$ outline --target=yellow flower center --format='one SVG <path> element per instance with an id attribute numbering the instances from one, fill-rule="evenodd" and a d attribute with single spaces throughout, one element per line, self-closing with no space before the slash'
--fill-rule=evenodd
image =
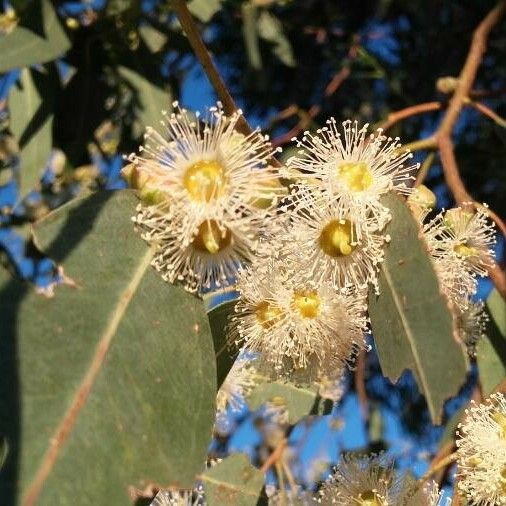
<path id="1" fill-rule="evenodd" d="M 506 440 L 506 416 L 502 413 L 498 411 L 494 411 L 491 416 L 495 423 L 498 425 L 499 429 L 499 437 L 504 440 Z"/>
<path id="2" fill-rule="evenodd" d="M 255 312 L 256 317 L 259 323 L 266 329 L 268 329 L 281 320 L 283 316 L 282 310 L 277 306 L 267 301 L 261 301 L 257 306 Z"/>
<path id="3" fill-rule="evenodd" d="M 345 184 L 350 191 L 355 192 L 361 192 L 369 188 L 373 183 L 373 175 L 368 165 L 364 162 L 346 162 L 338 166 L 338 176 L 341 182 Z"/>
<path id="4" fill-rule="evenodd" d="M 197 233 L 192 243 L 196 249 L 212 254 L 215 254 L 229 246 L 232 239 L 232 234 L 228 229 L 224 228 L 221 229 L 215 220 L 204 221 L 200 226 Z"/>
<path id="5" fill-rule="evenodd" d="M 343 256 L 347 256 L 351 254 L 357 245 L 352 243 L 352 239 L 354 235 L 353 226 L 351 222 L 347 220 L 331 220 L 323 229 L 319 238 L 319 244 L 324 253 L 335 258 Z"/>
<path id="6" fill-rule="evenodd" d="M 363 506 L 384 506 L 384 502 L 378 495 L 374 490 L 369 490 L 359 494 L 359 495 L 356 499 L 358 505 Z"/>
<path id="7" fill-rule="evenodd" d="M 500 483 L 502 492 L 502 496 L 506 496 L 506 466 L 503 466 L 500 473 L 501 478 L 500 479 Z"/>
<path id="8" fill-rule="evenodd" d="M 301 316 L 307 318 L 314 318 L 318 316 L 320 310 L 320 306 L 321 302 L 317 292 L 315 291 L 309 291 L 301 291 L 295 292 L 292 298 L 292 304 L 294 308 L 298 310 Z"/>
<path id="9" fill-rule="evenodd" d="M 464 244 L 459 244 L 453 247 L 456 254 L 464 258 L 468 258 L 473 257 L 478 255 L 478 251 L 475 247 L 467 245 L 468 244 L 462 243 Z"/>
<path id="10" fill-rule="evenodd" d="M 218 162 L 214 160 L 201 160 L 187 168 L 183 177 L 183 184 L 192 199 L 201 202 L 208 202 L 221 196 L 223 193 L 227 182 L 223 166 Z"/>

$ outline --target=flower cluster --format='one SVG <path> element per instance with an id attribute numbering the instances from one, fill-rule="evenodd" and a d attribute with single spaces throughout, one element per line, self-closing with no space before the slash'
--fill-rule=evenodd
<path id="1" fill-rule="evenodd" d="M 418 219 L 443 292 L 447 295 L 463 342 L 472 347 L 484 328 L 483 304 L 474 302 L 478 276 L 483 276 L 493 261 L 494 227 L 489 223 L 485 206 L 476 210 L 468 206 L 452 209 L 427 220 L 436 198 L 426 187 L 413 188 L 417 165 L 407 163 L 412 154 L 401 148 L 398 139 L 387 138 L 380 129 L 372 135 L 352 121 L 344 122 L 341 129 L 333 118 L 315 134 L 305 133 L 297 143 L 298 152 L 279 170 L 273 160 L 275 150 L 257 130 L 246 136 L 235 131 L 241 112 L 226 117 L 220 105 L 209 110 L 203 119 L 174 104 L 174 111 L 162 121 L 163 135 L 150 127 L 140 154 L 132 154 L 123 173 L 131 185 L 139 189 L 140 201 L 134 221 L 143 238 L 157 248 L 153 264 L 168 282 L 180 282 L 188 291 L 200 293 L 234 283 L 240 296 L 229 324 L 229 342 L 240 349 L 240 355 L 217 395 L 218 413 L 240 409 L 240 404 L 261 378 L 284 378 L 296 383 L 317 383 L 321 397 L 337 400 L 341 396 L 343 371 L 353 364 L 356 353 L 365 348 L 364 335 L 368 332 L 367 293 L 372 286 L 378 294 L 378 272 L 389 237 L 385 229 L 392 217 L 381 197 L 392 191 L 408 197 L 413 213 Z M 436 483 L 424 485 L 398 473 L 384 455 L 367 457 L 345 456 L 317 495 L 294 490 L 293 504 L 319 503 L 324 505 L 415 506 L 442 506 L 443 500 Z M 461 428 L 459 445 L 461 489 L 479 505 L 504 504 L 506 465 L 506 401 L 497 395 L 489 405 L 471 408 L 467 422 Z M 199 491 L 161 492 L 155 504 L 204 504 Z M 268 404 L 266 413 L 279 428 L 288 424 L 285 408 L 275 404 Z M 281 432 L 269 443 L 273 449 L 285 433 Z M 277 504 L 279 492 L 269 502 Z"/>
<path id="2" fill-rule="evenodd" d="M 477 276 L 485 276 L 494 259 L 495 227 L 488 217 L 485 205 L 475 210 L 471 204 L 441 212 L 432 219 L 426 220 L 431 204 L 435 199 L 423 199 L 421 195 L 427 196 L 429 190 L 424 187 L 410 198 L 412 205 L 422 224 L 422 230 L 443 291 L 451 304 L 455 317 L 460 339 L 468 348 L 469 353 L 473 356 L 477 341 L 484 334 L 487 318 L 482 301 L 473 301 L 477 291 Z"/>
<path id="3" fill-rule="evenodd" d="M 332 119 L 314 135 L 306 133 L 298 143 L 299 153 L 287 160 L 287 166 L 280 173 L 292 181 L 290 197 L 283 201 L 280 214 L 273 222 L 274 229 L 260 243 L 259 255 L 250 267 L 240 272 L 237 285 L 240 294 L 230 338 L 243 348 L 260 352 L 264 360 L 271 364 L 278 376 L 287 376 L 292 380 L 304 379 L 317 382 L 324 392 L 324 386 L 336 381 L 343 370 L 343 364 L 352 364 L 355 353 L 364 347 L 364 335 L 367 331 L 367 291 L 370 284 L 378 290 L 377 277 L 379 264 L 383 261 L 385 244 L 390 240 L 384 229 L 390 218 L 390 210 L 381 203 L 381 196 L 393 190 L 405 195 L 412 192 L 410 185 L 417 167 L 404 165 L 411 155 L 401 149 L 397 139 L 386 138 L 381 131 L 367 136 L 367 126 L 359 129 L 356 123 L 344 122 L 342 135 Z"/>
<path id="4" fill-rule="evenodd" d="M 241 112 L 226 117 L 220 105 L 209 110 L 203 119 L 175 105 L 173 113 L 164 115 L 163 134 L 152 128 L 147 129 L 146 141 L 139 154 L 132 154 L 124 172 L 131 185 L 139 189 L 141 201 L 134 220 L 144 239 L 158 248 L 152 264 L 168 282 L 182 282 L 187 289 L 199 293 L 237 281 L 240 296 L 231 325 L 230 341 L 245 351 L 259 353 L 264 373 L 317 383 L 335 398 L 343 365 L 352 363 L 356 352 L 364 347 L 364 335 L 367 331 L 367 289 L 372 284 L 378 292 L 377 273 L 389 236 L 384 231 L 391 213 L 379 199 L 391 190 L 409 196 L 416 167 L 405 163 L 412 156 L 400 147 L 398 139 L 386 138 L 380 129 L 376 134 L 367 135 L 367 125 L 362 128 L 349 121 L 343 123 L 342 134 L 333 118 L 315 135 L 306 133 L 298 143 L 299 153 L 287 160 L 287 166 L 279 170 L 269 165 L 275 151 L 258 130 L 246 136 L 235 131 Z M 244 394 L 251 385 L 254 375 L 235 374 L 249 369 L 241 367 L 226 381 L 218 396 L 220 410 Z M 290 194 L 280 183 L 283 176 L 292 181 Z"/>
<path id="5" fill-rule="evenodd" d="M 176 103 L 172 114 L 166 114 L 162 123 L 163 135 L 153 128 L 147 128 L 146 141 L 139 154 L 131 154 L 131 164 L 125 172 L 129 180 L 140 189 L 141 201 L 135 221 L 145 240 L 156 245 L 158 251 L 152 264 L 168 282 L 181 281 L 189 291 L 199 292 L 231 283 L 240 264 L 251 262 L 258 245 L 258 241 L 276 203 L 279 188 L 277 171 L 266 165 L 274 153 L 267 139 L 255 131 L 247 137 L 236 132 L 236 126 L 241 115 L 240 111 L 229 117 L 225 116 L 220 104 L 210 109 L 204 118 L 191 114 Z"/>
<path id="6" fill-rule="evenodd" d="M 474 505 L 481 506 L 497 506 L 506 504 L 506 397 L 500 393 L 492 394 L 485 404 L 473 404 L 466 412 L 465 421 L 459 425 L 457 444 L 459 488 Z"/>

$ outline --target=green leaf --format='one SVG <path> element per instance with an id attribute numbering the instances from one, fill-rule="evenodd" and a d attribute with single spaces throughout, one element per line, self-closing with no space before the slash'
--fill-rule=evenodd
<path id="1" fill-rule="evenodd" d="M 50 85 L 50 78 L 25 68 L 21 71 L 20 82 L 20 87 L 14 87 L 9 96 L 10 122 L 10 128 L 19 143 L 21 163 L 21 171 L 18 182 L 20 195 L 24 196 L 36 187 L 39 182 L 42 173 L 47 163 L 52 147 L 52 130 L 54 114 Z M 46 92 L 42 97 L 36 83 Z"/>
<path id="2" fill-rule="evenodd" d="M 484 395 L 490 394 L 495 388 L 506 376 L 506 303 L 496 289 L 491 292 L 486 305 L 490 320 L 487 326 L 487 330 L 486 335 L 479 342 L 477 348 L 477 358 L 480 380 Z"/>
<path id="3" fill-rule="evenodd" d="M 126 11 L 133 8 L 137 7 L 137 2 L 133 2 L 130 0 L 107 0 L 106 12 L 107 16 L 117 16 L 122 14 Z"/>
<path id="4" fill-rule="evenodd" d="M 227 328 L 229 321 L 229 315 L 233 315 L 236 301 L 234 300 L 220 304 L 212 309 L 208 314 L 210 326 L 214 342 L 214 348 L 216 351 L 217 377 L 217 383 L 219 387 L 222 384 L 231 368 L 234 362 L 235 357 L 230 348 L 227 337 Z"/>
<path id="5" fill-rule="evenodd" d="M 40 505 L 66 505 L 129 504 L 128 486 L 143 488 L 150 482 L 168 486 L 191 487 L 205 460 L 213 426 L 216 388 L 214 352 L 208 320 L 202 302 L 178 287 L 166 284 L 150 265 L 152 252 L 134 230 L 130 218 L 134 214 L 137 200 L 131 191 L 99 193 L 84 199 L 76 199 L 52 213 L 35 227 L 35 241 L 40 249 L 62 264 L 67 281 L 65 285 L 57 287 L 53 298 L 42 297 L 26 285 L 5 277 L 0 291 L 2 328 L 0 344 L 0 434 L 7 437 L 10 449 L 5 470 L 0 476 L 0 496 L 10 505 L 38 496 Z"/>
<path id="6" fill-rule="evenodd" d="M 140 109 L 138 112 L 137 117 L 139 124 L 134 135 L 138 136 L 142 134 L 146 126 L 157 127 L 162 119 L 162 110 L 170 110 L 172 99 L 168 90 L 158 87 L 140 74 L 129 68 L 122 66 L 118 68 L 120 74 L 136 92 Z"/>
<path id="7" fill-rule="evenodd" d="M 188 8 L 193 15 L 198 18 L 201 22 L 205 23 L 209 22 L 214 15 L 221 9 L 222 0 L 190 0 L 188 3 Z"/>
<path id="8" fill-rule="evenodd" d="M 433 421 L 440 424 L 442 407 L 446 399 L 457 394 L 466 377 L 467 366 L 463 348 L 456 340 L 453 319 L 446 299 L 440 292 L 438 281 L 424 242 L 419 237 L 419 227 L 407 206 L 400 197 L 390 194 L 383 198 L 383 204 L 391 210 L 392 219 L 385 232 L 392 237 L 386 249 L 385 258 L 380 270 L 379 281 L 380 295 L 378 296 L 371 290 L 369 296 L 369 312 L 375 341 L 383 374 L 395 382 L 406 368 L 412 370 L 421 391 L 424 395 Z"/>
<path id="9" fill-rule="evenodd" d="M 0 53 L 2 57 L 0 61 L 0 73 L 16 68 L 24 67 L 53 60 L 67 51 L 70 47 L 70 42 L 63 28 L 60 24 L 52 3 L 48 0 L 30 2 L 26 12 L 21 19 L 19 24 L 11 33 L 0 38 Z"/>
<path id="10" fill-rule="evenodd" d="M 291 45 L 284 33 L 282 24 L 279 19 L 272 14 L 268 10 L 263 10 L 259 16 L 257 26 L 260 37 L 274 45 L 273 51 L 282 63 L 289 67 L 296 67 L 296 62 Z"/>
<path id="11" fill-rule="evenodd" d="M 246 2 L 241 5 L 241 10 L 243 25 L 243 29 L 242 29 L 245 46 L 248 56 L 250 67 L 256 70 L 260 70 L 262 67 L 262 59 L 259 44 L 257 25 L 257 19 L 258 7 L 249 2 Z"/>
<path id="12" fill-rule="evenodd" d="M 167 41 L 167 36 L 149 24 L 145 23 L 139 26 L 139 32 L 144 42 L 148 48 L 152 53 L 156 53 L 160 51 L 164 46 Z"/>
<path id="13" fill-rule="evenodd" d="M 278 406 L 280 403 L 285 405 L 288 411 L 289 423 L 294 424 L 298 422 L 301 418 L 310 414 L 314 408 L 317 397 L 317 387 L 305 387 L 286 382 L 278 381 L 274 382 L 268 382 L 259 384 L 251 393 L 247 400 L 249 405 L 252 410 L 256 410 L 263 404 L 267 402 L 275 402 Z"/>
<path id="14" fill-rule="evenodd" d="M 206 471 L 201 477 L 205 488 L 207 503 L 210 506 L 256 506 L 264 483 L 263 473 L 251 465 L 247 457 L 242 454 L 235 454 L 228 457 L 224 460 Z"/>

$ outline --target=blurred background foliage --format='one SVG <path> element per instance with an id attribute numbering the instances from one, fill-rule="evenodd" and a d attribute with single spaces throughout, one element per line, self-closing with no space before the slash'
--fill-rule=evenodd
<path id="1" fill-rule="evenodd" d="M 101 188 L 115 189 L 127 186 L 120 175 L 124 155 L 138 148 L 146 125 L 158 126 L 161 109 L 168 109 L 176 98 L 189 108 L 204 107 L 216 99 L 171 9 L 170 1 L 144 0 L 85 0 L 81 1 L 15 0 L 4 3 L 0 21 L 0 246 L 5 266 L 49 296 L 60 276 L 52 261 L 44 257 L 29 240 L 31 223 L 72 198 Z M 319 128 L 329 116 L 380 124 L 391 112 L 424 102 L 439 101 L 442 109 L 412 117 L 393 126 L 388 132 L 406 143 L 426 137 L 435 132 L 449 97 L 440 78 L 457 77 L 466 57 L 474 28 L 495 3 L 488 0 L 367 0 L 354 2 L 334 0 L 189 0 L 189 8 L 198 21 L 204 39 L 233 94 L 249 121 L 269 134 L 276 145 L 288 146 L 290 138 L 307 129 Z M 320 419 L 319 441 L 325 441 L 326 464 L 336 461 L 339 449 L 368 447 L 375 450 L 396 446 L 395 455 L 419 475 L 427 464 L 427 456 L 436 451 L 443 429 L 431 427 L 425 403 L 408 374 L 395 387 L 382 377 L 374 354 L 369 353 L 365 371 L 370 416 L 363 422 L 350 373 L 348 394 L 333 415 Z M 462 112 L 454 133 L 456 154 L 463 177 L 475 199 L 487 202 L 499 215 L 506 215 L 506 131 L 500 118 L 494 121 L 470 106 Z M 501 116 L 506 115 L 506 31 L 504 22 L 495 29 L 477 76 L 474 97 Z M 261 427 L 256 414 L 245 408 L 222 421 L 211 450 L 217 457 L 240 449 L 257 460 Z M 440 208 L 451 204 L 437 156 L 417 151 L 417 160 L 431 164 L 427 182 L 437 195 Z M 302 452 L 311 440 L 304 422 L 290 434 L 292 446 Z M 476 379 L 473 371 L 460 398 L 448 403 L 447 420 L 469 396 Z M 296 479 L 308 485 L 314 478 L 302 464 Z M 348 427 L 336 432 L 337 420 L 344 419 Z M 480 295 L 485 296 L 490 287 L 485 282 Z"/>

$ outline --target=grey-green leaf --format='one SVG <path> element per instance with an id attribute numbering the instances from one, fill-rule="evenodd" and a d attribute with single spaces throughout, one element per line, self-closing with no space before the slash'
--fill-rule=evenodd
<path id="1" fill-rule="evenodd" d="M 380 270 L 379 279 L 380 296 L 371 291 L 369 295 L 369 312 L 375 341 L 383 374 L 395 382 L 406 369 L 412 369 L 419 387 L 425 397 L 433 422 L 440 423 L 442 408 L 446 399 L 457 394 L 466 377 L 467 365 L 463 348 L 457 341 L 453 318 L 446 299 L 441 293 L 435 271 L 424 242 L 419 236 L 419 227 L 404 201 L 396 195 L 388 194 L 381 202 L 391 210 L 392 220 L 385 231 L 392 237 L 386 249 L 385 258 Z"/>
<path id="2" fill-rule="evenodd" d="M 235 355 L 229 344 L 227 333 L 227 329 L 229 324 L 229 318 L 234 312 L 236 301 L 235 300 L 222 303 L 212 309 L 208 314 L 212 334 L 214 342 L 214 347 L 216 351 L 217 381 L 218 387 L 222 384 L 231 368 L 234 362 Z"/>
<path id="3" fill-rule="evenodd" d="M 166 284 L 150 266 L 152 251 L 135 233 L 130 217 L 135 211 L 137 199 L 130 191 L 99 193 L 84 199 L 77 199 L 50 214 L 35 227 L 35 240 L 39 247 L 63 266 L 66 284 L 57 287 L 53 298 L 41 297 L 31 288 L 2 274 L 1 299 L 2 338 L 0 342 L 0 434 L 7 437 L 9 450 L 5 468 L 0 475 L 0 495 L 6 504 L 74 505 L 129 504 L 128 487 L 143 488 L 150 482 L 168 486 L 191 487 L 196 474 L 202 471 L 212 433 L 216 387 L 214 353 L 208 320 L 202 302 L 178 287 Z"/>
<path id="4" fill-rule="evenodd" d="M 172 100 L 168 89 L 161 88 L 154 84 L 137 72 L 127 67 L 119 67 L 119 73 L 129 84 L 136 92 L 140 108 L 137 114 L 138 124 L 133 135 L 139 135 L 143 133 L 145 127 L 150 126 L 154 128 L 158 127 L 162 118 L 162 110 L 170 110 Z"/>
<path id="5" fill-rule="evenodd" d="M 70 42 L 59 20 L 50 0 L 32 1 L 17 27 L 9 34 L 0 38 L 0 72 L 46 62 L 53 60 L 67 51 L 70 47 Z"/>
<path id="6" fill-rule="evenodd" d="M 188 3 L 188 8 L 193 15 L 198 18 L 201 22 L 205 23 L 209 22 L 214 15 L 221 9 L 222 0 L 190 0 Z"/>
<path id="7" fill-rule="evenodd" d="M 224 460 L 206 471 L 202 476 L 206 495 L 206 499 L 209 506 L 256 506 L 263 486 L 264 480 L 262 472 L 252 466 L 245 455 L 239 454 L 235 454 L 228 457 Z"/>
<path id="8" fill-rule="evenodd" d="M 20 195 L 24 196 L 36 187 L 39 182 L 43 170 L 47 163 L 52 147 L 52 130 L 54 114 L 49 88 L 44 102 L 35 82 L 35 72 L 26 68 L 21 71 L 19 86 L 13 88 L 9 96 L 10 128 L 19 144 L 20 149 L 21 169 L 18 182 Z"/>
<path id="9" fill-rule="evenodd" d="M 484 395 L 490 394 L 495 388 L 506 376 L 506 304 L 504 300 L 495 288 L 491 293 L 487 301 L 486 307 L 490 318 L 487 328 L 486 335 L 479 342 L 477 348 L 477 358 L 480 380 Z"/>
<path id="10" fill-rule="evenodd" d="M 277 405 L 283 404 L 288 409 L 289 424 L 295 424 L 303 417 L 309 415 L 312 411 L 317 398 L 317 387 L 305 387 L 286 382 L 279 381 L 271 382 L 261 383 L 252 391 L 247 400 L 249 405 L 252 410 L 256 409 L 266 402 L 273 402 Z"/>
<path id="11" fill-rule="evenodd" d="M 273 51 L 282 63 L 289 67 L 295 67 L 296 63 L 291 44 L 284 33 L 282 24 L 279 19 L 267 10 L 263 10 L 258 19 L 258 30 L 260 37 L 274 45 Z"/>
<path id="12" fill-rule="evenodd" d="M 139 26 L 139 31 L 140 35 L 144 42 L 151 52 L 156 53 L 160 51 L 167 42 L 167 36 L 163 33 L 155 28 L 151 24 L 144 23 Z"/>
<path id="13" fill-rule="evenodd" d="M 257 28 L 257 19 L 258 7 L 249 2 L 244 2 L 241 6 L 241 10 L 243 25 L 242 29 L 245 46 L 248 56 L 250 67 L 256 70 L 260 70 L 262 67 L 262 59 L 259 44 L 259 36 Z"/>

